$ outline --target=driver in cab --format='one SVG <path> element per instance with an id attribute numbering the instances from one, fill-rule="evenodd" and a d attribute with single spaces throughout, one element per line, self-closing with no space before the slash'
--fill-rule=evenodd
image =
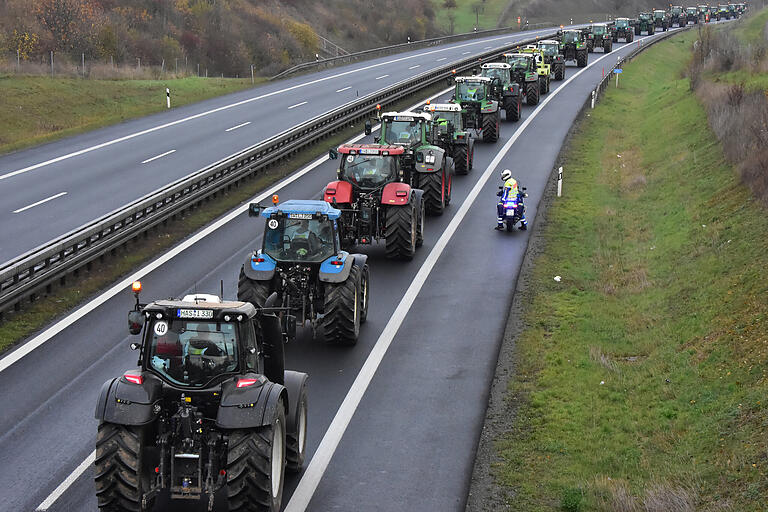
<path id="1" fill-rule="evenodd" d="M 286 228 L 286 235 L 290 241 L 290 246 L 291 250 L 301 257 L 305 257 L 311 253 L 315 253 L 320 244 L 317 235 L 310 230 L 310 221 L 306 219 L 302 219 L 298 224 L 291 225 Z"/>

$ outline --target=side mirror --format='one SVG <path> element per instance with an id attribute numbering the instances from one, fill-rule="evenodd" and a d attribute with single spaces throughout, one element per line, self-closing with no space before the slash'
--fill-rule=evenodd
<path id="1" fill-rule="evenodd" d="M 370 120 L 366 120 L 365 123 L 365 135 L 370 135 L 372 132 L 372 125 Z"/>
<path id="2" fill-rule="evenodd" d="M 250 203 L 249 205 L 248 212 L 248 216 L 251 217 L 257 217 L 260 215 L 261 207 L 259 204 L 255 203 Z"/>
<path id="3" fill-rule="evenodd" d="M 528 189 L 525 187 L 521 187 L 522 192 L 523 191 L 525 191 Z"/>
<path id="4" fill-rule="evenodd" d="M 128 315 L 129 331 L 131 335 L 136 335 L 140 334 L 144 325 L 145 318 L 142 312 L 137 310 L 131 310 Z"/>
<path id="5" fill-rule="evenodd" d="M 338 153 L 336 149 L 332 148 L 329 151 L 328 155 L 330 160 L 334 160 L 338 159 Z"/>

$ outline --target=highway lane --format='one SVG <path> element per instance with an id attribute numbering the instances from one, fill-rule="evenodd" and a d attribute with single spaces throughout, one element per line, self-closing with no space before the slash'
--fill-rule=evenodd
<path id="1" fill-rule="evenodd" d="M 499 342 L 520 260 L 527 240 L 526 233 L 498 233 L 494 231 L 497 172 L 483 188 L 426 283 L 382 363 L 311 502 L 311 510 L 343 509 L 402 510 L 405 503 L 430 510 L 457 510 L 462 508 Z M 131 294 L 127 290 L 0 374 L 0 400 L 5 414 L 0 418 L 0 450 L 6 463 L 0 466 L 0 478 L 7 486 L 1 510 L 32 510 L 90 453 L 94 436 L 93 405 L 101 383 L 135 364 L 135 354 L 127 349 L 128 337 L 124 335 L 125 313 L 131 306 Z M 288 365 L 311 373 L 309 452 L 314 452 L 350 385 L 389 318 L 441 233 L 446 228 L 485 167 L 520 123 L 502 125 L 502 140 L 494 145 L 477 144 L 475 171 L 455 181 L 454 201 L 446 214 L 428 222 L 425 245 L 409 264 L 385 261 L 380 247 L 371 249 L 372 280 L 371 312 L 359 345 L 351 349 L 327 346 L 304 336 L 288 348 Z M 146 277 L 144 299 L 182 294 L 193 289 L 217 290 L 222 277 L 228 296 L 233 294 L 238 267 L 262 226 L 242 215 Z M 529 188 L 529 214 L 532 219 L 545 182 L 571 120 L 600 76 L 600 66 L 594 65 L 545 105 L 503 161 Z M 49 510 L 94 510 L 92 472 L 88 468 Z M 325 183 L 333 177 L 333 165 L 326 164 L 281 191 L 282 199 L 317 196 Z M 524 106 L 524 119 L 533 109 Z M 577 71 L 569 67 L 567 77 Z"/>
<path id="2" fill-rule="evenodd" d="M 0 262 L 8 260 L 194 171 L 331 109 L 402 80 L 461 58 L 553 30 L 549 29 L 464 41 L 380 58 L 284 80 L 92 132 L 42 146 L 0 157 L 0 258 Z M 90 151 L 94 147 L 194 116 L 198 117 Z M 67 194 L 35 207 L 29 205 L 65 192 Z M 157 101 L 164 101 L 163 88 L 159 81 Z M 54 160 L 78 151 L 88 152 L 58 161 Z M 29 169 L 46 161 L 50 163 L 37 168 Z"/>

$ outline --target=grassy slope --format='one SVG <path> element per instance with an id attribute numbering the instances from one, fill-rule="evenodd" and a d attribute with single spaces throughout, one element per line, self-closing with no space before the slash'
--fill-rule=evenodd
<path id="1" fill-rule="evenodd" d="M 742 21 L 738 22 L 738 26 L 733 28 L 726 26 L 725 28 L 731 29 L 733 34 L 746 45 L 760 45 L 765 47 L 766 43 L 766 34 L 765 29 L 768 22 L 768 9 L 764 9 L 746 18 Z M 707 75 L 707 79 L 714 82 L 725 82 L 731 84 L 742 84 L 747 90 L 752 91 L 768 90 L 768 74 L 752 72 L 748 70 L 740 70 L 724 73 L 711 73 Z"/>
<path id="2" fill-rule="evenodd" d="M 189 78 L 166 80 L 102 80 L 56 79 L 28 76 L 0 76 L 0 153 L 6 152 L 98 128 L 164 110 L 166 106 L 165 87 L 171 88 L 172 106 L 180 106 L 251 87 L 250 79 Z"/>
<path id="3" fill-rule="evenodd" d="M 483 2 L 479 0 L 467 1 L 457 0 L 457 8 L 453 10 L 455 15 L 454 34 L 471 32 L 475 26 L 476 22 L 476 17 L 473 6 L 478 3 L 482 3 L 483 11 L 479 15 L 479 30 L 496 28 L 499 18 L 510 0 L 486 0 Z M 444 0 L 432 0 L 435 10 L 435 22 L 436 26 L 447 32 L 450 26 L 448 18 L 449 10 L 443 7 Z"/>
<path id="4" fill-rule="evenodd" d="M 499 480 L 514 491 L 511 510 L 603 510 L 607 511 L 732 510 L 743 512 L 766 510 L 768 491 L 767 391 L 768 327 L 765 270 L 768 266 L 768 219 L 725 163 L 720 146 L 708 127 L 705 112 L 689 92 L 688 80 L 680 78 L 695 33 L 657 45 L 626 66 L 621 90 L 612 89 L 581 126 L 567 157 L 565 196 L 551 208 L 546 232 L 547 247 L 536 263 L 532 288 L 537 290 L 527 313 L 527 329 L 518 341 L 518 372 L 509 385 L 508 399 L 522 403 L 509 434 L 497 444 L 505 463 L 496 468 Z"/>

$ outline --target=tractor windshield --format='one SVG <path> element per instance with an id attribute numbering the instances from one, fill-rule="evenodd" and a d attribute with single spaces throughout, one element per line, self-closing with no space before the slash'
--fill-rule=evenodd
<path id="1" fill-rule="evenodd" d="M 639 15 L 639 19 L 643 21 L 647 21 L 651 19 L 651 15 L 646 13 L 644 13 Z"/>
<path id="2" fill-rule="evenodd" d="M 432 114 L 437 123 L 439 129 L 444 132 L 447 131 L 447 127 L 448 123 L 452 124 L 455 130 L 460 130 L 462 125 L 461 122 L 462 121 L 461 112 L 453 111 L 433 111 Z"/>
<path id="3" fill-rule="evenodd" d="M 665 16 L 665 12 L 663 11 L 655 11 L 654 13 L 654 17 L 657 19 L 663 19 Z"/>
<path id="4" fill-rule="evenodd" d="M 421 142 L 422 119 L 417 118 L 411 121 L 400 121 L 388 119 L 385 122 L 386 127 L 383 136 L 383 140 L 390 144 L 409 144 Z"/>
<path id="5" fill-rule="evenodd" d="M 380 187 L 394 180 L 396 176 L 396 167 L 394 157 L 390 156 L 374 155 L 363 155 L 359 154 L 355 155 L 344 155 L 341 165 L 341 178 L 360 188 L 371 189 Z"/>
<path id="6" fill-rule="evenodd" d="M 469 83 L 466 82 L 457 84 L 456 99 L 459 101 L 483 101 L 485 98 L 485 92 L 484 83 Z"/>
<path id="7" fill-rule="evenodd" d="M 603 25 L 595 25 L 593 28 L 592 33 L 596 35 L 604 35 L 606 32 L 606 27 Z"/>
<path id="8" fill-rule="evenodd" d="M 497 78 L 503 83 L 509 82 L 508 72 L 506 69 L 496 68 L 486 68 L 482 70 L 482 76 L 487 77 L 492 79 Z"/>
<path id="9" fill-rule="evenodd" d="M 267 228 L 264 238 L 264 253 L 278 261 L 318 263 L 323 261 L 337 253 L 334 241 L 333 221 L 320 218 L 291 218 L 293 215 L 307 217 L 307 214 L 289 214 L 283 217 L 270 218 L 267 223 Z"/>
<path id="10" fill-rule="evenodd" d="M 628 20 L 616 20 L 616 27 L 619 28 L 626 28 L 630 25 L 629 24 Z"/>
<path id="11" fill-rule="evenodd" d="M 693 15 L 697 14 L 697 9 L 695 8 L 687 8 L 686 10 L 687 14 L 689 14 Z"/>
<path id="12" fill-rule="evenodd" d="M 671 12 L 672 15 L 678 15 L 682 13 L 682 8 L 680 7 L 672 7 Z"/>
<path id="13" fill-rule="evenodd" d="M 546 56 L 553 56 L 559 54 L 559 45 L 552 43 L 539 43 L 539 49 L 541 49 Z"/>
<path id="14" fill-rule="evenodd" d="M 529 66 L 530 59 L 526 56 L 513 56 L 507 58 L 507 63 L 511 65 L 512 70 L 527 70 Z"/>
<path id="15" fill-rule="evenodd" d="M 154 319 L 147 332 L 152 336 L 148 357 L 150 368 L 171 382 L 180 386 L 201 387 L 209 383 L 212 378 L 225 374 L 234 372 L 238 369 L 237 330 L 235 323 L 221 322 L 202 322 L 198 320 L 168 319 Z"/>
<path id="16" fill-rule="evenodd" d="M 579 37 L 577 32 L 573 31 L 568 31 L 563 33 L 563 42 L 566 44 L 570 44 L 575 43 L 579 41 Z"/>

